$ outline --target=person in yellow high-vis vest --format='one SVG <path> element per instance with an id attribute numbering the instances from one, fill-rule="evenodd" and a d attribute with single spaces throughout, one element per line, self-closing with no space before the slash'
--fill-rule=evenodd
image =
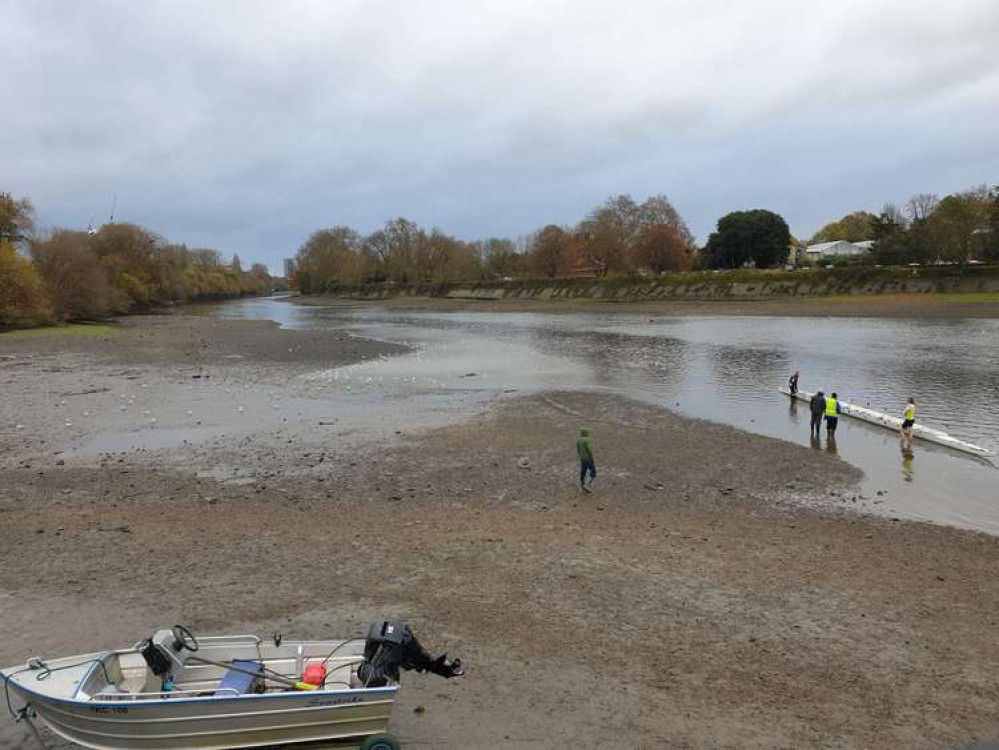
<path id="1" fill-rule="evenodd" d="M 911 448 L 913 433 L 913 428 L 915 421 L 916 402 L 914 397 L 910 396 L 905 407 L 900 432 L 900 440 L 904 451 Z"/>
<path id="2" fill-rule="evenodd" d="M 838 415 L 843 411 L 838 399 L 837 395 L 834 391 L 830 396 L 825 399 L 825 415 L 827 431 L 827 436 L 833 436 L 836 430 L 838 422 Z"/>

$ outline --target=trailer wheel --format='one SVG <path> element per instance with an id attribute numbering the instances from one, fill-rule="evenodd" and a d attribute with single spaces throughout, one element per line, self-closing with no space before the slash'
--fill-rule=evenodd
<path id="1" fill-rule="evenodd" d="M 402 750 L 402 746 L 394 736 L 389 734 L 379 734 L 367 738 L 361 746 L 360 750 Z"/>

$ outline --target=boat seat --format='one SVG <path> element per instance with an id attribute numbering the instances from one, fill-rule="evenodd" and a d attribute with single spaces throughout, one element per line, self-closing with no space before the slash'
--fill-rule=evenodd
<path id="1" fill-rule="evenodd" d="M 263 666 L 261 662 L 249 660 L 233 660 L 230 665 L 236 669 L 230 668 L 221 681 L 215 694 L 218 696 L 233 695 L 232 690 L 241 695 L 252 693 L 256 685 L 263 680 Z"/>

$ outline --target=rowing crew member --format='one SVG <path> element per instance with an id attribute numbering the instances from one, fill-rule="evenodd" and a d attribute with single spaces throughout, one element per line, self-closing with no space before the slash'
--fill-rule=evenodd
<path id="1" fill-rule="evenodd" d="M 913 435 L 913 428 L 915 420 L 916 403 L 914 397 L 910 396 L 905 407 L 900 433 L 900 439 L 903 449 L 910 449 Z"/>
<path id="2" fill-rule="evenodd" d="M 823 415 L 825 410 L 826 400 L 821 389 L 810 399 L 811 427 L 811 432 L 817 437 L 819 437 Z"/>
<path id="3" fill-rule="evenodd" d="M 793 399 L 797 395 L 798 389 L 798 382 L 800 373 L 797 369 L 789 379 L 789 387 L 790 393 Z"/>
<path id="4" fill-rule="evenodd" d="M 832 437 L 835 433 L 838 422 L 838 415 L 842 412 L 842 408 L 838 400 L 837 394 L 833 392 L 830 397 L 825 398 L 825 416 L 828 436 Z"/>

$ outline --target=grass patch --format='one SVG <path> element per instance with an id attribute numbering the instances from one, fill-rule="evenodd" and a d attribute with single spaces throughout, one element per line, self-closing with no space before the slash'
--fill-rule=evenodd
<path id="1" fill-rule="evenodd" d="M 980 303 L 999 303 L 999 292 L 969 292 L 965 293 L 959 292 L 943 292 L 934 294 L 933 299 L 938 299 L 950 301 Z"/>
<path id="2" fill-rule="evenodd" d="M 931 302 L 984 303 L 999 304 L 999 292 L 931 292 L 891 292 L 874 295 L 867 293 L 840 295 L 800 297 L 797 300 L 811 301 L 817 304 L 836 303 L 867 303 L 874 301 L 880 304 L 887 304 L 893 301 L 903 301 L 919 298 L 920 303 Z"/>
<path id="3" fill-rule="evenodd" d="M 14 340 L 50 337 L 102 337 L 117 334 L 117 329 L 107 324 L 97 324 L 79 323 L 19 330 L 0 332 L 0 340 Z"/>

